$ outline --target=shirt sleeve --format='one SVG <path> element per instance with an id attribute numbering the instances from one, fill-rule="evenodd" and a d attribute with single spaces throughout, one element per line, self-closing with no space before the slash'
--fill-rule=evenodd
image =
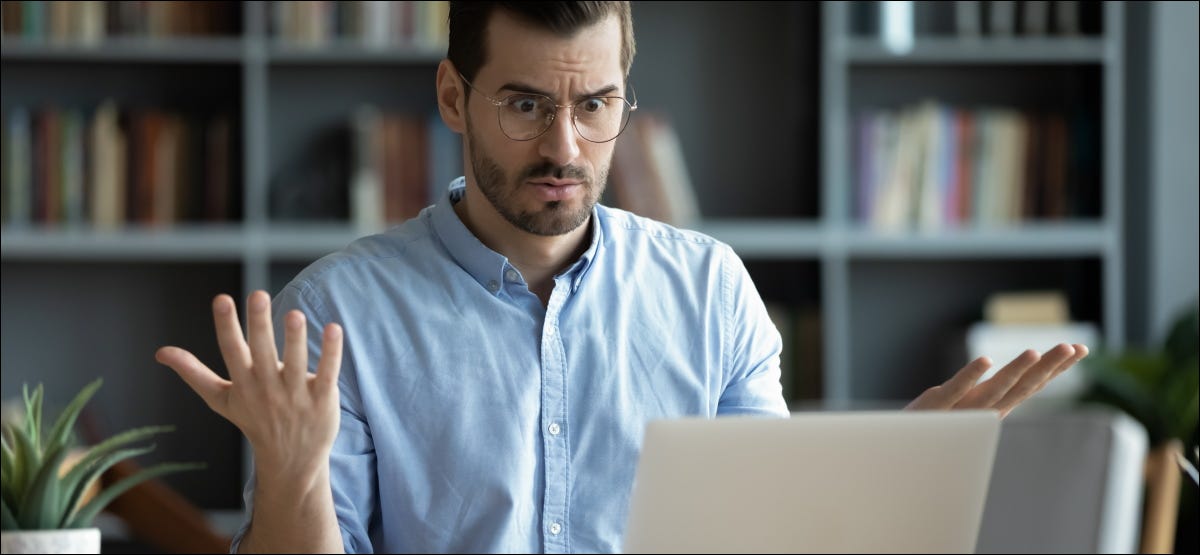
<path id="1" fill-rule="evenodd" d="M 781 336 L 769 316 L 765 306 L 743 262 L 727 245 L 722 248 L 722 291 L 724 360 L 725 386 L 720 397 L 717 413 L 723 416 L 737 414 L 787 417 L 789 412 L 782 394 L 780 362 L 782 347 Z"/>
<path id="2" fill-rule="evenodd" d="M 346 553 L 373 553 L 370 531 L 379 514 L 374 443 L 358 392 L 350 335 L 346 333 L 338 385 L 341 410 L 339 430 L 330 454 L 330 480 L 335 511 Z M 301 310 L 306 315 L 309 352 L 309 372 L 315 373 L 320 358 L 323 328 L 332 318 L 309 287 L 292 282 L 272 302 L 275 333 L 278 348 L 282 351 L 284 336 L 284 314 L 293 309 Z M 256 470 L 253 465 L 244 492 L 247 520 L 233 539 L 230 552 L 236 553 L 241 541 L 251 525 L 250 517 L 253 513 L 253 495 Z"/>

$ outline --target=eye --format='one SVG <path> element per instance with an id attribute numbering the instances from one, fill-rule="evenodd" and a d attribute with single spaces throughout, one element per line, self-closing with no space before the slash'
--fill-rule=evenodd
<path id="1" fill-rule="evenodd" d="M 530 95 L 514 95 L 507 100 L 508 109 L 519 114 L 533 114 L 541 111 L 544 101 L 541 97 Z"/>
<path id="2" fill-rule="evenodd" d="M 587 113 L 598 113 L 602 111 L 607 107 L 608 99 L 601 97 L 592 97 L 586 99 L 581 103 L 580 108 Z"/>

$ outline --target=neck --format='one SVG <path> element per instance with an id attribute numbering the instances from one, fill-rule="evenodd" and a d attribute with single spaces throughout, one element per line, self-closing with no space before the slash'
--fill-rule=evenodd
<path id="1" fill-rule="evenodd" d="M 487 247 L 505 256 L 521 273 L 532 291 L 546 304 L 553 289 L 553 278 L 580 257 L 589 246 L 592 218 L 577 228 L 565 234 L 556 236 L 545 236 L 533 234 L 518 228 L 506 220 L 488 201 L 476 187 L 468 186 L 462 198 L 453 208 L 468 230 Z"/>

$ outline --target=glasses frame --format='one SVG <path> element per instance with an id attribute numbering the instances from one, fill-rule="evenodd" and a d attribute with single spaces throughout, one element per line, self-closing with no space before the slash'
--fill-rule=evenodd
<path id="1" fill-rule="evenodd" d="M 497 123 L 504 135 L 511 140 L 519 142 L 527 142 L 538 138 L 545 134 L 552 126 L 557 117 L 559 109 L 570 108 L 572 126 L 580 137 L 589 142 L 601 144 L 613 141 L 622 134 L 629 122 L 628 118 L 623 122 L 620 130 L 612 138 L 602 141 L 595 141 L 585 136 L 579 129 L 574 107 L 591 98 L 602 98 L 619 99 L 629 106 L 630 117 L 638 108 L 636 94 L 631 84 L 626 83 L 626 90 L 632 97 L 632 102 L 623 96 L 609 96 L 605 95 L 589 96 L 571 104 L 557 104 L 553 98 L 537 93 L 515 93 L 500 99 L 494 98 L 480 90 L 469 81 L 461 72 L 457 72 L 459 76 L 470 88 L 483 97 L 497 109 Z M 531 96 L 540 96 L 549 100 L 555 109 L 543 129 L 534 136 L 524 139 L 514 138 L 506 132 L 500 121 L 501 115 L 501 109 L 509 98 L 516 95 Z"/>

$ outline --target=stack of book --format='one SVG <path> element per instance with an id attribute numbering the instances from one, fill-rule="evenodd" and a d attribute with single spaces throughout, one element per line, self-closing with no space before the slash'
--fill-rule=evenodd
<path id="1" fill-rule="evenodd" d="M 449 12 L 448 2 L 388 1 L 327 1 L 280 1 L 272 3 L 271 21 L 273 35 L 291 44 L 312 47 L 319 47 L 335 41 L 353 43 L 368 47 L 402 46 L 435 50 L 445 49 L 448 43 L 448 28 L 446 24 Z"/>
<path id="2" fill-rule="evenodd" d="M 48 108 L 32 112 L 19 107 L 5 114 L 3 129 L 2 214 L 5 225 L 86 226 L 111 229 L 129 224 L 167 226 L 182 221 L 224 221 L 233 217 L 232 122 L 227 114 L 204 116 L 175 113 L 154 109 L 120 110 L 114 102 L 106 101 L 90 114 L 80 109 Z"/>
<path id="3" fill-rule="evenodd" d="M 386 113 L 373 106 L 365 105 L 356 109 L 351 122 L 351 153 L 350 216 L 354 225 L 364 232 L 374 232 L 416 216 L 423 208 L 432 203 L 454 178 L 461 174 L 462 149 L 460 137 L 445 127 L 439 116 Z"/>
<path id="4" fill-rule="evenodd" d="M 986 380 L 1027 349 L 1035 349 L 1043 353 L 1059 343 L 1083 344 L 1093 351 L 1098 350 L 1100 336 L 1098 328 L 1094 323 L 1072 321 L 1066 296 L 1062 291 L 1017 291 L 996 293 L 987 299 L 984 309 L 985 319 L 970 326 L 967 336 L 967 348 L 971 359 L 987 355 L 994 365 L 980 380 Z M 1048 383 L 1034 397 L 1044 402 L 1057 402 L 1073 400 L 1083 391 L 1088 382 L 1081 368 L 1074 368 Z"/>
<path id="5" fill-rule="evenodd" d="M 663 115 L 651 112 L 637 111 L 625 131 L 617 138 L 609 178 L 612 202 L 615 207 L 682 228 L 694 227 L 700 220 L 700 211 L 678 135 L 672 125 Z"/>
<path id="6" fill-rule="evenodd" d="M 899 111 L 865 110 L 856 117 L 855 140 L 855 216 L 858 221 L 878 229 L 917 228 L 932 230 L 965 226 L 1009 226 L 1031 220 L 1059 220 L 1072 217 L 1092 216 L 1099 192 L 1098 175 L 1086 169 L 1096 167 L 1097 139 L 1090 131 L 1096 124 L 1085 116 L 1068 117 L 1060 113 L 1038 113 L 999 108 L 968 110 L 928 101 Z"/>
<path id="7" fill-rule="evenodd" d="M 780 362 L 781 384 L 786 401 L 813 401 L 823 398 L 822 362 L 823 356 L 820 308 L 813 304 L 791 304 L 768 300 L 765 304 L 770 318 L 781 336 L 782 342 L 782 350 Z"/>
<path id="8" fill-rule="evenodd" d="M 224 1 L 65 1 L 11 1 L 5 0 L 0 11 L 1 27 L 5 37 L 19 37 L 23 40 L 57 43 L 95 43 L 114 36 L 159 37 L 235 34 L 241 3 Z"/>

